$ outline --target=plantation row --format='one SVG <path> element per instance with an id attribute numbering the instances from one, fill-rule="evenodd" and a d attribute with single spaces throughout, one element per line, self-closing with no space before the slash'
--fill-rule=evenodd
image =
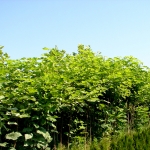
<path id="1" fill-rule="evenodd" d="M 113 58 L 106 58 L 99 53 L 95 54 L 90 47 L 84 47 L 84 45 L 78 45 L 78 53 L 73 53 L 72 55 L 66 54 L 64 50 L 43 48 L 48 51 L 39 58 L 24 58 L 17 60 L 13 60 L 8 57 L 8 55 L 2 52 L 2 46 L 0 49 L 0 130 L 0 147 L 5 150 L 9 148 L 11 149 L 24 150 L 33 149 L 48 150 L 52 147 L 56 148 L 58 144 L 63 144 L 69 147 L 73 141 L 74 142 L 88 141 L 92 142 L 94 138 L 100 139 L 104 137 L 108 137 L 133 130 L 139 131 L 143 126 L 149 125 L 150 105 L 150 73 L 149 68 L 144 66 L 139 60 L 131 56 L 121 58 L 117 57 Z"/>

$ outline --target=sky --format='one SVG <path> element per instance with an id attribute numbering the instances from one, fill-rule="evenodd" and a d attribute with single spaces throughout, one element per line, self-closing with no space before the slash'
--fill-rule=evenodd
<path id="1" fill-rule="evenodd" d="M 145 64 L 143 65 L 150 67 L 150 4 L 150 0 L 0 0 L 0 45 L 4 46 L 3 51 L 8 53 L 12 59 L 19 59 L 23 57 L 39 57 L 46 52 L 42 50 L 43 47 L 54 48 L 56 44 L 60 50 L 66 50 L 67 53 L 77 52 L 77 48 L 78 44 L 90 45 L 93 51 L 96 52 L 100 51 L 103 56 L 112 57 L 122 56 L 122 57 L 131 55 L 137 58 Z"/>

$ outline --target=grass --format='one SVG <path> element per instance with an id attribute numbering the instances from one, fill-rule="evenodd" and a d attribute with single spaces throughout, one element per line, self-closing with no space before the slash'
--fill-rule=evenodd
<path id="1" fill-rule="evenodd" d="M 104 138 L 100 141 L 99 141 L 95 138 L 92 143 L 88 142 L 86 142 L 86 144 L 83 142 L 75 142 L 71 143 L 69 147 L 65 147 L 64 145 L 59 144 L 56 150 L 109 150 L 110 144 L 110 140 L 108 138 Z"/>

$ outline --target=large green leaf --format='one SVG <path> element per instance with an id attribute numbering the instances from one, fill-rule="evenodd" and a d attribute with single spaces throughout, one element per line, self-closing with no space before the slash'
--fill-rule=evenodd
<path id="1" fill-rule="evenodd" d="M 33 134 L 31 133 L 29 134 L 25 134 L 25 140 L 32 139 L 33 138 Z"/>
<path id="2" fill-rule="evenodd" d="M 19 132 L 12 132 L 8 134 L 6 134 L 6 139 L 11 140 L 16 140 L 21 136 L 23 135 Z"/>
<path id="3" fill-rule="evenodd" d="M 0 100 L 4 99 L 6 97 L 2 95 L 0 96 Z"/>
<path id="4" fill-rule="evenodd" d="M 53 141 L 52 140 L 51 136 L 50 135 L 47 131 L 43 130 L 37 130 L 37 133 L 43 136 L 45 139 L 46 140 L 49 142 Z"/>
<path id="5" fill-rule="evenodd" d="M 6 147 L 8 143 L 6 142 L 2 143 L 0 143 L 0 147 Z"/>

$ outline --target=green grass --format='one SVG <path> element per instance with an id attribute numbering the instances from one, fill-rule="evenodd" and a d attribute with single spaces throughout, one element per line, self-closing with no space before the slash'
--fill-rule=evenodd
<path id="1" fill-rule="evenodd" d="M 129 133 L 121 133 L 120 135 L 111 137 L 110 138 L 106 137 L 102 138 L 100 141 L 95 138 L 91 143 L 89 142 L 84 143 L 82 139 L 81 143 L 80 141 L 73 142 L 69 147 L 65 147 L 64 145 L 61 146 L 60 144 L 57 148 L 57 150 L 150 150 L 150 127 L 146 128 L 145 128 L 137 132 L 133 131 L 132 131 Z"/>

